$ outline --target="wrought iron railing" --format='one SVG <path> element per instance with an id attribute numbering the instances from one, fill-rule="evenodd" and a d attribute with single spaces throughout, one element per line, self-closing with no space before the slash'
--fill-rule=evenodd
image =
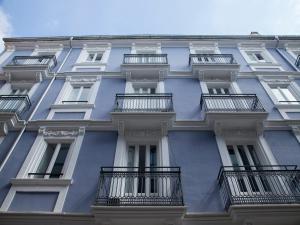
<path id="1" fill-rule="evenodd" d="M 0 112 L 11 113 L 15 113 L 19 116 L 30 108 L 31 104 L 30 100 L 28 96 L 29 95 L 0 95 Z"/>
<path id="2" fill-rule="evenodd" d="M 53 68 L 57 65 L 57 61 L 55 55 L 42 55 L 40 56 L 15 56 L 12 60 L 8 65 L 13 66 L 39 66 L 46 65 L 51 67 L 49 68 Z"/>
<path id="3" fill-rule="evenodd" d="M 296 60 L 295 65 L 295 66 L 299 68 L 300 70 L 300 55 L 299 54 Z"/>
<path id="4" fill-rule="evenodd" d="M 145 167 L 141 168 L 135 167 L 102 167 L 101 170 L 98 191 L 96 199 L 96 205 L 115 206 L 123 206 L 138 205 L 142 206 L 146 205 L 173 206 L 179 206 L 183 205 L 183 197 L 181 183 L 180 167 Z"/>
<path id="5" fill-rule="evenodd" d="M 231 205 L 260 204 L 283 204 L 300 203 L 300 170 L 297 169 L 297 166 L 278 165 L 278 166 L 232 166 L 221 167 L 218 178 L 221 193 L 226 209 Z"/>
<path id="6" fill-rule="evenodd" d="M 259 100 L 257 96 L 254 94 L 202 94 L 201 97 L 200 103 L 201 109 L 204 109 L 204 111 L 209 112 L 265 112 L 265 110 L 262 104 Z"/>
<path id="7" fill-rule="evenodd" d="M 162 94 L 116 94 L 115 105 L 114 112 L 171 112 L 173 111 L 173 107 L 172 94 L 170 93 L 164 93 Z"/>
<path id="8" fill-rule="evenodd" d="M 236 62 L 232 54 L 190 54 L 189 59 L 189 63 L 190 65 L 195 64 L 236 64 Z"/>
<path id="9" fill-rule="evenodd" d="M 123 63 L 126 64 L 168 64 L 167 55 L 168 54 L 124 54 L 124 58 Z"/>

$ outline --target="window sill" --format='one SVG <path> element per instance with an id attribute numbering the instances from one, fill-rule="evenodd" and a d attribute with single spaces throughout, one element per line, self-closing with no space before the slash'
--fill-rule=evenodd
<path id="1" fill-rule="evenodd" d="M 104 62 L 79 62 L 72 65 L 74 66 L 72 67 L 77 66 L 104 66 L 108 63 Z"/>
<path id="2" fill-rule="evenodd" d="M 95 107 L 95 104 L 91 103 L 72 103 L 68 104 L 55 104 L 51 105 L 50 109 L 91 109 Z"/>
<path id="3" fill-rule="evenodd" d="M 72 179 L 68 179 L 52 178 L 47 179 L 39 178 L 12 178 L 10 181 L 12 185 L 17 186 L 69 186 L 71 183 L 72 185 Z"/>
<path id="4" fill-rule="evenodd" d="M 277 109 L 300 109 L 300 101 L 298 104 L 294 104 L 280 103 L 276 103 L 275 106 Z"/>

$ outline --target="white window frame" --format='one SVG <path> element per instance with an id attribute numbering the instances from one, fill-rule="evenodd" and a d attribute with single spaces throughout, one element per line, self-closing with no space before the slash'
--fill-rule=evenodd
<path id="1" fill-rule="evenodd" d="M 48 120 L 52 119 L 56 111 L 57 112 L 84 112 L 85 114 L 83 119 L 90 119 L 90 118 L 92 111 L 93 107 L 94 108 L 96 103 L 95 103 L 97 95 L 99 90 L 102 77 L 103 76 L 89 76 L 86 75 L 82 76 L 70 76 L 66 77 L 66 80 L 63 87 L 58 96 L 56 99 L 55 103 L 51 106 L 51 109 L 47 117 Z M 68 97 L 72 89 L 72 86 L 89 86 L 91 87 L 87 103 L 75 103 L 65 104 L 61 102 L 65 100 L 67 95 Z"/>
<path id="2" fill-rule="evenodd" d="M 286 44 L 285 45 L 285 50 L 296 60 L 298 56 L 299 55 L 300 55 L 300 48 L 300 43 L 288 43 Z M 299 54 L 297 54 L 294 52 L 298 52 Z"/>
<path id="3" fill-rule="evenodd" d="M 97 71 L 104 71 L 106 67 L 111 50 L 111 44 L 109 43 L 107 44 L 84 44 L 82 48 L 78 58 L 73 66 L 72 71 L 77 71 L 78 68 L 82 69 L 87 68 L 85 69 L 89 69 L 93 68 Z M 95 52 L 102 53 L 102 56 L 100 61 L 88 61 L 86 60 L 88 56 L 89 52 Z M 79 72 L 83 72 L 85 71 L 81 71 Z"/>
<path id="4" fill-rule="evenodd" d="M 138 144 L 153 144 L 155 143 L 157 147 L 158 159 L 158 164 L 157 166 L 165 167 L 169 167 L 170 166 L 169 155 L 168 136 L 163 136 L 159 130 L 152 131 L 150 130 L 141 130 L 133 131 L 135 130 L 131 131 L 127 131 L 126 135 L 119 134 L 118 137 L 115 156 L 114 161 L 114 167 L 126 167 L 127 165 L 127 155 L 128 145 L 133 143 Z"/>
<path id="5" fill-rule="evenodd" d="M 287 113 L 292 112 L 300 112 L 300 104 L 280 103 L 275 95 L 272 90 L 272 86 L 284 86 L 289 87 L 290 92 L 291 91 L 295 98 L 300 100 L 300 88 L 297 84 L 292 78 L 288 77 L 278 77 L 270 78 L 262 76 L 258 76 L 261 83 L 267 93 L 283 118 L 288 120 L 291 119 L 288 115 Z"/>
<path id="6" fill-rule="evenodd" d="M 237 45 L 241 54 L 249 65 L 252 70 L 255 71 L 259 70 L 259 68 L 270 68 L 268 69 L 274 68 L 284 71 L 284 70 L 281 65 L 280 65 L 266 48 L 264 44 L 262 43 L 241 43 Z M 259 53 L 263 56 L 265 60 L 260 62 L 261 61 L 253 61 L 253 60 L 249 58 L 248 53 L 250 52 Z"/>
<path id="7" fill-rule="evenodd" d="M 241 145 L 248 144 L 254 145 L 258 157 L 262 164 L 269 165 L 278 165 L 276 160 L 271 150 L 262 134 L 258 136 L 257 136 L 255 131 L 246 131 L 234 130 L 228 134 L 216 134 L 216 140 L 221 158 L 221 159 L 223 166 L 232 166 L 231 160 L 229 154 L 228 155 L 227 145 L 229 145 L 233 143 L 236 145 L 243 144 Z"/>
<path id="8" fill-rule="evenodd" d="M 53 212 L 62 212 L 64 203 L 66 198 L 69 186 L 72 182 L 72 178 L 75 167 L 83 140 L 85 131 L 84 127 L 69 129 L 67 130 L 62 127 L 48 129 L 44 127 L 39 129 L 39 133 L 15 179 L 11 180 L 12 185 L 0 209 L 0 211 L 8 211 L 11 204 L 17 192 L 58 192 L 58 197 Z M 65 161 L 64 168 L 64 174 L 59 178 L 30 178 L 28 174 L 34 166 L 39 164 L 41 158 L 46 149 L 45 138 L 47 141 L 58 142 L 68 142 L 73 141 Z"/>
<path id="9" fill-rule="evenodd" d="M 231 82 L 221 81 L 200 81 L 200 87 L 203 94 L 209 94 L 209 92 L 208 88 L 212 87 L 210 86 L 215 86 L 217 88 L 224 87 L 222 88 L 227 88 L 232 91 L 233 94 L 242 94 L 242 92 L 239 87 L 236 81 Z"/>

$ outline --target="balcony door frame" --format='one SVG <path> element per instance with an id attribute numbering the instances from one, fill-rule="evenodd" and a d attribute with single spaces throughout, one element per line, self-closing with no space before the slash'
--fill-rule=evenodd
<path id="1" fill-rule="evenodd" d="M 271 150 L 262 134 L 257 135 L 257 131 L 253 130 L 244 131 L 242 130 L 234 130 L 229 132 L 228 131 L 225 133 L 230 133 L 230 135 L 221 132 L 216 134 L 216 140 L 221 158 L 223 166 L 233 166 L 228 150 L 227 145 L 253 145 L 255 149 L 256 154 L 259 160 L 262 165 L 278 165 L 278 164 Z M 234 190 L 240 190 L 240 187 L 230 187 Z M 244 195 L 248 192 L 239 192 Z M 237 191 L 232 191 L 235 192 Z"/>
<path id="2" fill-rule="evenodd" d="M 168 137 L 162 134 L 160 130 L 129 130 L 123 134 L 119 133 L 117 143 L 114 161 L 114 167 L 127 167 L 127 163 L 128 147 L 130 144 L 141 145 L 145 144 L 146 145 L 152 145 L 152 144 L 157 146 L 157 167 L 170 167 L 169 154 Z M 121 189 L 119 194 L 122 196 L 125 196 L 125 185 Z"/>

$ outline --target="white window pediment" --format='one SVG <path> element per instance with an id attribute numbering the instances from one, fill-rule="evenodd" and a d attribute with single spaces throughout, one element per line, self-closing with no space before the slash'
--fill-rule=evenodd
<path id="1" fill-rule="evenodd" d="M 192 42 L 189 44 L 190 54 L 220 54 L 220 51 L 218 47 L 218 43 L 214 42 Z"/>
<path id="2" fill-rule="evenodd" d="M 280 65 L 270 53 L 266 48 L 264 43 L 239 43 L 238 47 L 243 57 L 253 70 L 271 70 L 272 68 L 276 71 L 277 70 L 283 71 L 283 69 Z"/>
<path id="3" fill-rule="evenodd" d="M 76 63 L 74 65 L 72 70 L 75 71 L 84 71 L 85 67 L 88 71 L 101 71 L 105 70 L 105 66 L 106 66 L 111 49 L 111 45 L 109 44 L 84 44 L 79 56 L 77 59 Z"/>
<path id="4" fill-rule="evenodd" d="M 159 43 L 132 43 L 131 54 L 160 54 L 162 53 L 161 48 L 161 44 Z"/>
<path id="5" fill-rule="evenodd" d="M 297 59 L 300 54 L 300 43 L 287 43 L 286 45 L 285 43 L 285 48 L 288 53 L 295 59 Z"/>

